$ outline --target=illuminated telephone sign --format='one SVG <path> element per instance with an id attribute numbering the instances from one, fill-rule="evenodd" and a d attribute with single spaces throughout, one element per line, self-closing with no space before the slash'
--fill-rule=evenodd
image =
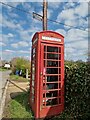
<path id="1" fill-rule="evenodd" d="M 30 104 L 32 109 L 34 113 L 35 118 L 44 118 L 46 117 L 60 114 L 64 109 L 64 38 L 61 34 L 51 31 L 43 31 L 41 32 L 37 32 L 33 37 L 32 41 L 32 45 L 31 64 L 31 71 L 30 90 Z"/>

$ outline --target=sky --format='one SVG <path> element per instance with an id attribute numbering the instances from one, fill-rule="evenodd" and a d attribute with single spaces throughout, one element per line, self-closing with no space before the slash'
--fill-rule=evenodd
<path id="1" fill-rule="evenodd" d="M 42 31 L 42 21 L 41 21 L 34 19 L 32 13 L 34 12 L 39 14 L 42 15 L 42 11 L 43 7 L 42 2 L 30 2 L 27 0 L 19 2 L 17 0 L 14 2 L 8 2 L 3 0 L 3 2 L 14 7 L 19 8 L 25 11 L 26 11 L 30 13 L 23 12 L 14 8 L 3 5 L 0 2 L 0 29 L 1 27 L 0 36 L 0 51 L 1 59 L 9 61 L 10 60 L 14 57 L 23 57 L 27 59 L 30 59 L 31 57 L 32 38 L 35 33 L 35 32 Z M 88 51 L 88 19 L 90 16 L 88 13 L 88 2 L 73 2 L 74 0 L 71 2 L 58 2 L 52 1 L 54 2 L 48 2 L 48 14 L 47 12 L 48 19 L 50 19 L 64 24 L 55 23 L 55 22 L 48 21 L 48 30 L 51 30 L 57 32 L 61 34 L 65 37 L 64 40 L 64 46 L 65 60 L 73 60 L 75 61 L 80 60 L 87 61 L 88 55 L 87 57 Z"/>

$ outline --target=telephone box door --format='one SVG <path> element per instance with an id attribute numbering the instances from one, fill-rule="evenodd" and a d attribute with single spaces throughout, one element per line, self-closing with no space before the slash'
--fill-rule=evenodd
<path id="1" fill-rule="evenodd" d="M 54 114 L 58 114 L 63 111 L 64 107 L 64 50 L 63 45 L 57 45 L 59 44 L 53 45 L 55 44 L 49 44 L 41 43 L 41 65 L 40 82 L 40 110 L 39 114 L 40 112 L 40 117 L 50 116 Z"/>

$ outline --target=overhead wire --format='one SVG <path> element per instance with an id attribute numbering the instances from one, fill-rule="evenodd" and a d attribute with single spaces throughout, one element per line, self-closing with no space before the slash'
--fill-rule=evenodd
<path id="1" fill-rule="evenodd" d="M 71 27 L 85 31 L 87 30 L 79 29 L 81 28 L 76 28 L 76 26 L 73 26 L 62 23 L 51 19 L 46 19 L 48 20 L 55 23 L 61 24 L 66 26 Z M 1 2 L 0 3 L 2 3 L 4 5 L 11 7 L 20 11 L 24 12 L 28 14 L 32 14 L 32 12 L 29 12 L 25 10 L 11 6 L 11 5 Z M 44 17 L 40 15 L 38 15 L 41 17 Z M 77 49 L 75 48 L 73 47 L 73 49 Z M 87 32 L 88 32 L 89 31 L 87 31 Z M 67 48 L 67 47 L 66 46 L 66 48 Z M 71 46 L 71 48 L 72 48 L 72 47 Z"/>
<path id="2" fill-rule="evenodd" d="M 61 24 L 66 26 L 72 28 L 78 29 L 83 31 L 88 32 L 88 31 L 81 28 L 77 28 L 77 26 L 73 26 L 65 24 L 55 20 L 49 19 L 47 17 L 47 20 L 57 24 Z M 17 8 L 11 5 L 1 2 L 0 1 L 1 4 L 15 9 L 28 14 L 30 15 L 34 14 L 33 13 L 29 11 L 29 12 L 20 8 Z M 82 54 L 79 56 L 84 56 L 86 54 Z M 38 15 L 41 16 L 43 19 L 43 16 L 42 15 Z M 73 47 L 73 49 L 77 49 L 75 48 Z M 68 48 L 70 47 L 65 47 Z M 71 48 L 72 48 L 72 47 L 71 46 Z M 75 56 L 75 55 L 74 54 L 74 56 Z"/>
<path id="3" fill-rule="evenodd" d="M 7 4 L 3 2 L 0 2 L 1 4 L 7 6 L 18 10 L 24 12 L 28 14 L 32 14 L 32 12 L 29 12 L 20 8 L 17 7 L 17 8 L 11 5 Z"/>
<path id="4" fill-rule="evenodd" d="M 55 20 L 49 19 L 47 17 L 47 20 L 52 22 L 55 23 L 64 25 L 68 27 L 77 29 L 88 32 L 88 30 L 84 30 L 83 28 L 77 28 L 77 26 L 73 26 L 69 25 L 66 24 Z M 0 3 L 3 5 L 8 6 L 18 10 L 24 12 L 28 14 L 34 14 L 31 12 L 29 12 L 20 8 L 17 8 L 11 5 L 1 2 Z M 43 19 L 43 16 L 42 15 L 38 15 L 41 16 Z"/>
<path id="5" fill-rule="evenodd" d="M 60 24 L 64 25 L 68 27 L 77 29 L 88 32 L 89 31 L 82 29 L 84 28 L 77 28 L 77 26 L 74 26 L 68 25 L 64 23 L 59 22 L 59 21 L 48 19 L 49 21 Z"/>

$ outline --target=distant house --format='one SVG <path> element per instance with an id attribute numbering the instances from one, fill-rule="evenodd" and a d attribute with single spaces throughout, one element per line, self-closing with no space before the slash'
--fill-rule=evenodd
<path id="1" fill-rule="evenodd" d="M 6 63 L 5 62 L 4 68 L 10 68 L 10 64 Z"/>

